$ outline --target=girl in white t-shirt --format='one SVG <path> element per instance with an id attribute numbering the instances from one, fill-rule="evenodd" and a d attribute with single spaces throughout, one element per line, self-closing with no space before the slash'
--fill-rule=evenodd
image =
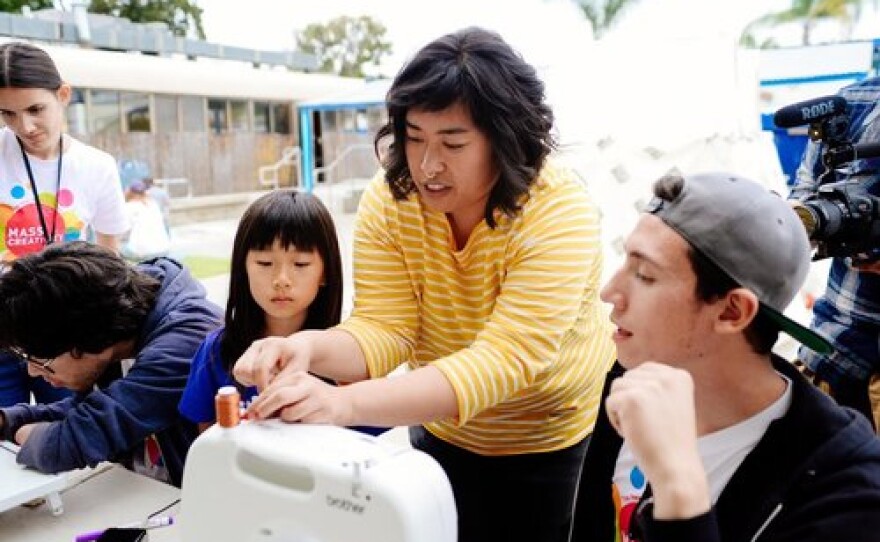
<path id="1" fill-rule="evenodd" d="M 131 228 L 122 248 L 122 253 L 126 258 L 137 261 L 155 257 L 167 255 L 170 248 L 170 237 L 165 225 L 161 210 L 158 204 L 147 192 L 147 185 L 141 181 L 134 181 L 126 193 L 126 208 L 131 224 Z"/>
<path id="2" fill-rule="evenodd" d="M 120 237 L 129 227 L 115 160 L 108 154 L 82 143 L 63 133 L 64 111 L 71 98 L 72 89 L 61 77 L 53 61 L 45 51 L 30 44 L 15 42 L 0 45 L 0 115 L 6 127 L 0 128 L 0 264 L 43 249 L 47 244 L 89 238 L 93 232 L 95 242 L 119 251 Z M 61 394 L 42 381 L 28 378 L 23 362 L 7 354 L 0 354 L 0 365 L 0 406 L 30 401 L 31 391 L 39 403 L 58 399 Z"/>

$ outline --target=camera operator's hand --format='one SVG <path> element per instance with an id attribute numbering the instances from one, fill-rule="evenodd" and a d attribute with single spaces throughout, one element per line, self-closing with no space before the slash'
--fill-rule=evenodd
<path id="1" fill-rule="evenodd" d="M 854 263 L 852 266 L 860 271 L 865 272 L 880 274 L 880 261 L 874 261 L 876 262 L 864 263 Z"/>

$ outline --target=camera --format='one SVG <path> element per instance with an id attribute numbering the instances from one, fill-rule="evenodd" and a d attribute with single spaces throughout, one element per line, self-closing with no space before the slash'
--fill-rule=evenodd
<path id="1" fill-rule="evenodd" d="M 794 209 L 803 223 L 810 239 L 816 242 L 817 248 L 814 260 L 829 257 L 851 257 L 854 261 L 865 262 L 877 260 L 880 254 L 874 254 L 874 249 L 880 247 L 880 199 L 869 194 L 859 181 L 843 181 L 820 185 L 816 194 L 797 204 Z"/>
<path id="2" fill-rule="evenodd" d="M 816 249 L 814 260 L 830 257 L 847 257 L 860 264 L 880 260 L 880 198 L 869 193 L 860 177 L 866 173 L 858 170 L 860 160 L 880 157 L 880 142 L 854 145 L 848 137 L 849 121 L 847 100 L 837 96 L 830 96 L 787 106 L 774 113 L 774 122 L 777 126 L 785 128 L 809 124 L 807 132 L 811 140 L 824 143 L 821 160 L 826 169 L 818 178 L 819 186 L 816 192 L 795 204 L 795 209 Z"/>

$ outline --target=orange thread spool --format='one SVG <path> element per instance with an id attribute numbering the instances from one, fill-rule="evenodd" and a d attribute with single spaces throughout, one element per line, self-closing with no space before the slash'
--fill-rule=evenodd
<path id="1" fill-rule="evenodd" d="M 215 406 L 217 422 L 221 427 L 229 428 L 237 426 L 240 422 L 240 395 L 237 389 L 233 386 L 224 386 L 219 389 L 215 397 Z"/>

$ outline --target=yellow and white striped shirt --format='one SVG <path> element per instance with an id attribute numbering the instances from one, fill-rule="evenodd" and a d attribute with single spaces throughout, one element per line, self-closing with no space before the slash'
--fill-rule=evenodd
<path id="1" fill-rule="evenodd" d="M 355 301 L 352 316 L 339 326 L 354 336 L 364 353 L 371 378 L 382 377 L 406 361 L 414 368 L 432 363 L 448 378 L 457 396 L 459 417 L 426 424 L 428 430 L 441 439 L 482 455 L 505 455 L 559 450 L 579 442 L 593 427 L 604 377 L 615 356 L 610 324 L 598 300 L 601 262 L 599 215 L 582 185 L 567 171 L 548 164 L 532 187 L 520 213 L 512 219 L 500 214 L 495 230 L 482 221 L 475 227 L 464 249 L 457 250 L 446 215 L 423 206 L 415 193 L 402 201 L 395 201 L 380 172 L 372 181 L 361 200 L 355 229 L 354 250 Z"/>

